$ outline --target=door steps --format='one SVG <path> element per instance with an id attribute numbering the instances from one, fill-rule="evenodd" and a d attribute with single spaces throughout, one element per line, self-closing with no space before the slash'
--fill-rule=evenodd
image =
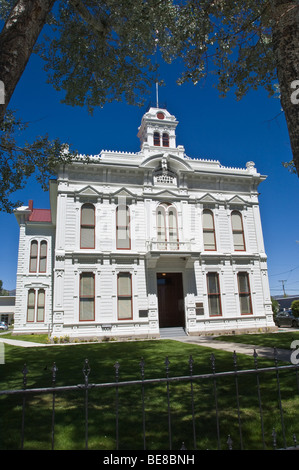
<path id="1" fill-rule="evenodd" d="M 169 327 L 165 328 L 160 328 L 160 337 L 163 338 L 169 338 L 182 337 L 187 336 L 187 335 L 184 328 L 182 327 Z"/>

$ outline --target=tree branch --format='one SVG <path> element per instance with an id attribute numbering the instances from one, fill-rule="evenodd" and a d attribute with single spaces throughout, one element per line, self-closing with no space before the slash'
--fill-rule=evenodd
<path id="1" fill-rule="evenodd" d="M 81 1 L 82 0 L 70 0 L 70 3 L 79 14 L 93 29 L 99 33 L 104 33 L 106 29 L 106 27 L 104 23 L 98 19 L 95 19 L 94 17 Z"/>

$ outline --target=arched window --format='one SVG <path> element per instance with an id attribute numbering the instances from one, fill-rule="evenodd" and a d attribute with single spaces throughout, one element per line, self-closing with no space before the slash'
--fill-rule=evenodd
<path id="1" fill-rule="evenodd" d="M 172 206 L 169 207 L 168 212 L 169 220 L 168 218 L 169 224 L 169 235 L 170 249 L 178 249 L 179 247 L 178 231 L 177 222 L 177 214 L 176 209 Z"/>
<path id="2" fill-rule="evenodd" d="M 81 209 L 81 226 L 80 247 L 85 249 L 89 248 L 90 249 L 95 249 L 95 208 L 93 204 L 84 204 Z"/>
<path id="3" fill-rule="evenodd" d="M 239 211 L 233 211 L 231 215 L 232 227 L 233 238 L 234 248 L 235 251 L 245 251 L 245 242 L 243 225 L 242 216 Z"/>
<path id="4" fill-rule="evenodd" d="M 34 239 L 31 243 L 30 252 L 30 260 L 29 271 L 32 273 L 36 273 L 37 271 L 38 250 L 38 242 L 35 240 Z"/>
<path id="5" fill-rule="evenodd" d="M 204 249 L 208 251 L 215 251 L 216 249 L 216 241 L 215 232 L 214 219 L 212 211 L 205 209 L 203 212 L 203 233 Z"/>
<path id="6" fill-rule="evenodd" d="M 166 249 L 167 247 L 166 226 L 166 221 L 165 210 L 164 206 L 160 205 L 157 209 L 157 233 L 158 249 Z"/>
<path id="7" fill-rule="evenodd" d="M 47 242 L 45 241 L 41 241 L 40 246 L 40 252 L 39 267 L 39 271 L 40 273 L 44 273 L 46 272 L 47 264 Z"/>
<path id="8" fill-rule="evenodd" d="M 154 146 L 159 146 L 161 145 L 160 140 L 160 133 L 158 132 L 154 132 Z"/>
<path id="9" fill-rule="evenodd" d="M 169 204 L 160 204 L 157 209 L 157 233 L 158 249 L 169 249 L 174 250 L 179 249 L 179 240 L 178 231 L 177 216 L 177 212 L 175 207 Z"/>
<path id="10" fill-rule="evenodd" d="M 131 249 L 130 226 L 130 214 L 129 207 L 124 205 L 119 205 L 116 210 L 116 245 L 117 249 Z"/>
<path id="11" fill-rule="evenodd" d="M 47 241 L 43 240 L 40 242 L 40 246 L 39 248 L 39 243 L 36 239 L 31 242 L 30 250 L 30 254 L 29 271 L 31 273 L 45 273 L 47 268 L 47 254 L 48 246 Z"/>
<path id="12" fill-rule="evenodd" d="M 169 147 L 169 134 L 167 133 L 163 133 L 162 139 L 163 143 L 163 147 Z"/>

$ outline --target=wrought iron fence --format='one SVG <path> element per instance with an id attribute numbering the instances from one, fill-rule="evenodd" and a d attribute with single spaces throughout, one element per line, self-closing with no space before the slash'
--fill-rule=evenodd
<path id="1" fill-rule="evenodd" d="M 51 369 L 51 386 L 39 388 L 27 388 L 27 380 L 29 372 L 26 363 L 22 371 L 23 388 L 16 390 L 0 390 L 0 398 L 10 396 L 21 397 L 21 413 L 20 448 L 24 448 L 25 440 L 26 414 L 28 397 L 46 394 L 51 396 L 51 448 L 55 450 L 56 400 L 58 395 L 72 391 L 80 391 L 84 393 L 85 449 L 89 449 L 89 413 L 91 390 L 109 389 L 113 391 L 114 400 L 110 404 L 114 407 L 115 433 L 115 449 L 119 450 L 121 446 L 119 427 L 119 419 L 122 404 L 119 395 L 121 389 L 137 386 L 140 396 L 140 412 L 142 423 L 142 448 L 147 451 L 146 400 L 148 386 L 166 386 L 167 428 L 168 442 L 163 444 L 170 450 L 197 450 L 199 446 L 198 423 L 197 403 L 198 399 L 198 385 L 205 382 L 210 384 L 212 393 L 213 407 L 209 412 L 214 418 L 215 448 L 221 450 L 224 442 L 228 450 L 247 448 L 244 442 L 241 400 L 245 396 L 240 391 L 240 380 L 245 377 L 252 377 L 251 385 L 254 388 L 246 392 L 251 395 L 256 392 L 258 421 L 260 428 L 260 441 L 263 449 L 297 449 L 297 443 L 296 434 L 293 429 L 290 436 L 286 428 L 281 387 L 281 373 L 287 373 L 294 386 L 293 392 L 299 396 L 298 366 L 293 364 L 278 365 L 277 349 L 274 349 L 273 366 L 260 367 L 258 363 L 258 355 L 255 350 L 253 356 L 254 366 L 250 369 L 239 369 L 237 354 L 233 353 L 233 370 L 216 372 L 216 364 L 215 355 L 211 354 L 211 368 L 209 373 L 199 374 L 194 374 L 194 361 L 191 355 L 188 361 L 188 375 L 171 376 L 170 362 L 167 356 L 165 360 L 165 376 L 157 378 L 145 378 L 146 364 L 142 357 L 139 366 L 140 380 L 120 380 L 120 365 L 118 361 L 114 365 L 115 380 L 107 383 L 91 383 L 89 379 L 91 370 L 89 359 L 85 360 L 82 371 L 83 381 L 79 384 L 64 386 L 57 386 L 58 367 L 55 362 Z M 189 392 L 190 416 L 188 421 L 191 430 L 188 444 L 184 439 L 184 435 L 179 447 L 174 448 L 172 420 L 173 404 L 171 390 L 174 384 L 187 384 Z M 263 387 L 261 385 L 261 377 L 272 372 L 272 381 L 269 386 L 276 389 L 277 402 L 275 407 L 279 417 L 279 429 L 271 427 L 271 448 L 269 444 L 269 426 L 267 425 L 267 437 L 265 429 L 264 405 L 262 398 Z M 230 432 L 223 437 L 221 433 L 221 423 L 222 401 L 219 397 L 219 384 L 220 380 L 231 381 L 234 391 L 234 398 L 230 393 L 231 406 L 228 412 L 235 413 L 237 424 L 234 429 L 234 435 Z M 295 413 L 295 426 L 298 421 Z M 279 432 L 280 446 L 277 442 Z"/>

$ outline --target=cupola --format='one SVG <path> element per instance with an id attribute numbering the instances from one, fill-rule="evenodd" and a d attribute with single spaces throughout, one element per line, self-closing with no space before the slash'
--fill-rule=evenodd
<path id="1" fill-rule="evenodd" d="M 175 117 L 169 113 L 166 109 L 152 107 L 144 114 L 139 130 L 138 135 L 141 145 L 141 149 L 143 149 L 145 145 L 155 151 L 159 149 L 176 149 L 176 133 L 175 133 L 178 122 Z"/>

